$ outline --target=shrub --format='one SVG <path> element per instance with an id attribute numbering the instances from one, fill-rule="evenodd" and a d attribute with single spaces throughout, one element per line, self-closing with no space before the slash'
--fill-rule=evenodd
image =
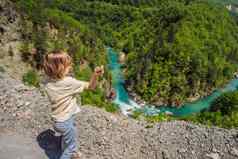
<path id="1" fill-rule="evenodd" d="M 5 70 L 3 66 L 0 66 L 0 72 L 3 73 L 5 72 Z"/>
<path id="2" fill-rule="evenodd" d="M 118 112 L 119 108 L 117 105 L 112 103 L 106 102 L 104 106 L 105 106 L 105 109 L 108 113 L 109 112 L 113 113 Z"/>
<path id="3" fill-rule="evenodd" d="M 95 89 L 97 90 L 86 90 L 80 94 L 81 96 L 81 101 L 83 105 L 90 105 L 95 106 L 101 108 L 105 108 L 105 110 L 109 112 L 113 112 L 113 113 L 118 111 L 119 110 L 118 106 L 114 104 L 107 101 L 106 102 L 106 98 L 104 92 L 99 88 Z"/>
<path id="4" fill-rule="evenodd" d="M 38 74 L 35 70 L 31 70 L 29 71 L 23 75 L 23 82 L 28 85 L 32 86 L 39 87 L 40 82 L 40 78 Z"/>
<path id="5" fill-rule="evenodd" d="M 237 111 L 238 111 L 238 91 L 233 91 L 235 92 L 229 92 L 225 93 L 216 99 L 212 104 L 210 109 L 213 113 L 214 112 L 220 111 L 222 114 L 223 115 L 230 115 L 232 112 Z"/>
<path id="6" fill-rule="evenodd" d="M 81 93 L 81 101 L 83 105 L 87 105 L 86 104 L 99 107 L 103 107 L 103 100 L 104 96 L 102 91 L 98 88 L 95 90 L 85 90 L 85 91 Z"/>
<path id="7" fill-rule="evenodd" d="M 216 126 L 226 128 L 237 128 L 238 126 L 238 112 L 233 112 L 229 115 L 222 115 L 222 113 L 218 111 L 219 112 L 204 112 L 196 115 L 184 117 L 182 118 L 178 118 L 181 120 L 191 121 L 197 123 L 199 123 L 210 126 Z"/>
<path id="8" fill-rule="evenodd" d="M 157 115 L 151 116 L 145 116 L 146 121 L 154 123 L 159 122 L 165 121 L 169 121 L 173 119 L 174 119 L 174 118 L 164 113 L 162 113 Z"/>
<path id="9" fill-rule="evenodd" d="M 133 112 L 130 116 L 135 119 L 139 119 L 140 117 L 143 113 L 143 112 L 139 110 L 137 110 L 133 111 Z"/>
<path id="10" fill-rule="evenodd" d="M 90 80 L 90 79 L 92 72 L 91 68 L 89 67 L 85 67 L 87 68 L 80 69 L 80 65 L 75 65 L 74 68 L 74 73 L 77 79 L 86 81 Z"/>

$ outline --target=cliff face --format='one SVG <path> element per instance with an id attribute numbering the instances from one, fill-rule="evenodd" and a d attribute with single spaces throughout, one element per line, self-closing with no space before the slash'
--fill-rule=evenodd
<path id="1" fill-rule="evenodd" d="M 8 52 L 10 47 L 12 47 L 14 50 L 15 42 L 20 41 L 20 37 L 21 39 L 19 32 L 20 34 L 21 29 L 19 26 L 20 21 L 20 17 L 19 15 L 14 8 L 12 3 L 11 3 L 7 1 L 4 0 L 0 1 L 0 17 L 1 15 L 0 24 L 0 37 L 1 51 L 6 52 Z"/>
<path id="2" fill-rule="evenodd" d="M 21 54 L 20 51 L 22 42 L 21 37 L 22 30 L 21 25 L 21 17 L 17 12 L 13 4 L 10 2 L 6 0 L 1 0 L 0 3 L 0 67 L 3 69 L 8 71 L 13 77 L 17 78 L 21 78 L 22 74 L 27 70 L 30 68 L 26 64 L 22 62 L 21 58 Z"/>
<path id="3" fill-rule="evenodd" d="M 234 159 L 238 157 L 238 130 L 228 130 L 217 128 L 207 128 L 203 126 L 194 125 L 190 123 L 178 121 L 170 122 L 164 122 L 152 125 L 143 121 L 138 121 L 130 119 L 120 115 L 115 115 L 93 107 L 87 106 L 83 106 L 81 111 L 77 117 L 77 125 L 79 133 L 79 143 L 81 151 L 87 159 L 157 159 L 163 158 L 172 159 L 186 158 L 187 159 L 200 159 L 211 158 L 216 159 L 220 158 L 229 159 Z M 50 112 L 48 100 L 42 91 L 24 86 L 20 81 L 13 79 L 6 74 L 0 74 L 0 89 L 0 141 L 3 141 L 4 136 L 8 136 L 9 132 L 17 137 L 24 136 L 20 138 L 26 139 L 30 138 L 31 144 L 36 145 L 36 139 L 44 140 L 44 132 L 48 129 L 52 129 L 49 113 Z M 48 142 L 55 143 L 45 138 L 47 144 L 44 149 L 52 150 L 52 146 Z M 0 158 L 4 159 L 5 153 L 10 151 L 6 151 L 0 153 Z M 11 151 L 15 151 L 13 147 L 9 146 L 7 142 L 5 146 L 5 150 L 8 146 Z M 43 151 L 38 146 L 39 152 Z M 20 142 L 16 144 L 22 144 Z M 42 145 L 40 141 L 39 144 Z"/>

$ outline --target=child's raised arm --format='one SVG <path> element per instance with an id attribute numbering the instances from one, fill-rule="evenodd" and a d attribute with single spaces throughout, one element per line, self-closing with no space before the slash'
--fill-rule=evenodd
<path id="1" fill-rule="evenodd" d="M 94 72 L 92 76 L 91 77 L 89 84 L 88 89 L 94 90 L 96 88 L 98 79 L 99 76 L 103 75 L 104 71 L 104 67 L 102 65 L 101 67 L 97 66 L 94 70 Z"/>

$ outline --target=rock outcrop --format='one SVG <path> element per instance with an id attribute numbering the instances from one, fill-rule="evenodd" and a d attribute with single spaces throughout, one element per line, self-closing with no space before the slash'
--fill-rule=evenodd
<path id="1" fill-rule="evenodd" d="M 77 125 L 79 133 L 79 143 L 81 151 L 87 159 L 181 159 L 207 159 L 211 158 L 214 159 L 218 158 L 223 159 L 234 159 L 238 158 L 238 130 L 228 130 L 214 127 L 210 128 L 181 121 L 163 122 L 156 124 L 151 124 L 144 121 L 138 121 L 125 117 L 121 115 L 108 113 L 98 108 L 87 106 L 82 106 L 82 111 L 78 114 L 77 121 Z M 31 138 L 35 141 L 42 132 L 52 127 L 49 115 L 49 104 L 44 92 L 35 88 L 31 88 L 23 85 L 22 82 L 11 78 L 6 74 L 0 74 L 0 80 L 0 136 L 7 132 L 13 133 Z"/>
<path id="2" fill-rule="evenodd" d="M 16 11 L 14 4 L 7 0 L 0 0 L 0 68 L 1 66 L 0 72 L 4 70 L 11 73 L 11 75 L 15 78 L 21 78 L 22 74 L 26 72 L 30 68 L 27 64 L 22 62 L 20 48 L 21 50 L 22 42 L 22 35 L 23 29 L 21 26 L 21 18 L 20 14 Z"/>

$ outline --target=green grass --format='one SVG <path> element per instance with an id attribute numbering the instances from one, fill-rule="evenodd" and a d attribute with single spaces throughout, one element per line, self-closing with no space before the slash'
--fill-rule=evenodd
<path id="1" fill-rule="evenodd" d="M 40 81 L 40 77 L 38 73 L 34 70 L 30 70 L 24 74 L 23 77 L 23 82 L 27 85 L 37 87 L 39 87 Z"/>

